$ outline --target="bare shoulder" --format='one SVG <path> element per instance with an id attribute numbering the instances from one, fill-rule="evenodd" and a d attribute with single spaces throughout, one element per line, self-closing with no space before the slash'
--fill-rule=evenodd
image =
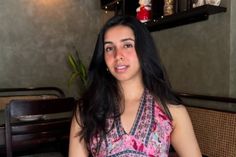
<path id="1" fill-rule="evenodd" d="M 181 105 L 176 105 L 170 104 L 169 103 L 168 108 L 172 116 L 173 120 L 173 123 L 175 127 L 176 123 L 180 122 L 184 122 L 185 120 L 189 120 L 189 115 L 187 110 L 185 106 L 180 104 Z"/>
<path id="2" fill-rule="evenodd" d="M 87 157 L 88 155 L 87 148 L 86 150 L 86 145 L 84 140 L 80 140 L 80 137 L 78 133 L 81 131 L 81 128 L 78 122 L 80 120 L 75 116 L 74 115 L 71 123 L 70 133 L 69 148 L 69 157 L 78 157 L 78 153 L 80 157 Z"/>
<path id="3" fill-rule="evenodd" d="M 170 111 L 173 117 L 175 114 L 187 112 L 186 107 L 185 106 L 181 104 L 179 105 L 168 104 L 168 108 Z"/>
<path id="4" fill-rule="evenodd" d="M 172 116 L 173 132 L 172 130 L 171 137 L 171 143 L 175 149 L 179 156 L 184 157 L 190 157 L 188 156 L 195 157 L 199 157 L 201 156 L 201 152 L 196 138 L 190 117 L 186 108 L 184 105 L 170 105 L 172 104 L 168 105 L 169 110 Z"/>

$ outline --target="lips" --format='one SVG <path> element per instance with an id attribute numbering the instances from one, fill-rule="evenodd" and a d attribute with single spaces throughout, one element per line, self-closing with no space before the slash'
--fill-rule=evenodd
<path id="1" fill-rule="evenodd" d="M 118 65 L 116 66 L 115 67 L 115 71 L 119 73 L 120 72 L 125 72 L 128 68 L 130 66 L 126 65 Z"/>

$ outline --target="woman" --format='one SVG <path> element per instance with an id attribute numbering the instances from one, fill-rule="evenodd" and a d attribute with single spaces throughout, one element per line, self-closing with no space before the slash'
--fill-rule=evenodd
<path id="1" fill-rule="evenodd" d="M 79 103 L 72 122 L 71 128 L 69 154 L 70 157 L 86 157 L 90 155 L 96 157 L 119 156 L 168 157 L 170 143 L 174 148 L 181 157 L 200 157 L 201 155 L 189 116 L 184 106 L 180 104 L 181 102 L 172 91 L 165 75 L 152 38 L 145 26 L 133 17 L 122 16 L 118 16 L 110 19 L 100 31 L 91 63 L 89 69 L 89 84 Z"/>

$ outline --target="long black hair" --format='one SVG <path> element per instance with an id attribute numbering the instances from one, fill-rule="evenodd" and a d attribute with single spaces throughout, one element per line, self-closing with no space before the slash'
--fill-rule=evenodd
<path id="1" fill-rule="evenodd" d="M 81 126 L 81 130 L 79 134 L 82 140 L 83 138 L 88 145 L 92 137 L 96 135 L 103 137 L 110 130 L 107 127 L 107 118 L 112 118 L 114 119 L 121 114 L 120 107 L 122 96 L 120 89 L 116 80 L 107 70 L 107 67 L 104 58 L 104 35 L 108 29 L 115 26 L 120 25 L 126 26 L 132 29 L 135 36 L 135 47 L 140 64 L 141 69 L 142 73 L 142 78 L 144 86 L 156 99 L 156 100 L 160 102 L 161 106 L 169 117 L 172 118 L 168 110 L 167 105 L 168 103 L 175 104 L 180 104 L 181 100 L 172 92 L 169 82 L 165 73 L 159 57 L 158 52 L 156 48 L 153 40 L 150 34 L 145 25 L 138 21 L 135 17 L 127 16 L 115 16 L 108 21 L 101 30 L 99 34 L 93 56 L 89 67 L 88 86 L 86 90 L 80 100 L 80 102 L 78 105 L 77 115 L 79 120 L 79 125 Z"/>

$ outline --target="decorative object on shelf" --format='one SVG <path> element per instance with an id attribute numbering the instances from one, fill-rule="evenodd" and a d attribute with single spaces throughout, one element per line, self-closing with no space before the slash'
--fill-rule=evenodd
<path id="1" fill-rule="evenodd" d="M 211 5 L 209 4 L 205 4 L 201 6 L 193 8 L 193 3 L 195 3 L 199 0 L 175 0 L 175 13 L 170 16 L 163 16 L 164 2 L 166 0 L 151 0 L 151 19 L 147 22 L 145 24 L 151 32 L 155 31 L 159 31 L 165 29 L 176 27 L 201 21 L 207 20 L 210 15 L 215 14 L 226 12 L 226 8 L 222 6 Z M 126 15 L 135 16 L 137 15 L 137 11 L 136 11 L 139 6 L 139 1 L 137 0 L 111 0 L 109 4 L 113 4 L 117 5 L 117 1 L 118 1 L 122 4 L 120 9 L 122 10 L 121 15 Z M 105 5 L 101 7 L 105 10 L 105 6 L 110 10 L 116 12 L 116 7 L 113 7 L 113 5 Z"/>
<path id="2" fill-rule="evenodd" d="M 206 4 L 217 6 L 219 6 L 221 2 L 221 0 L 205 0 L 206 2 Z"/>
<path id="3" fill-rule="evenodd" d="M 176 13 L 170 16 L 165 16 L 162 18 L 158 18 L 157 20 L 153 20 L 147 23 L 146 25 L 151 32 L 156 31 L 162 30 L 164 29 L 171 28 L 179 26 L 197 22 L 207 20 L 210 15 L 215 14 L 226 12 L 227 9 L 225 7 L 209 5 L 205 5 L 198 7 L 185 11 Z"/>
<path id="4" fill-rule="evenodd" d="M 151 0 L 139 0 L 139 5 L 140 5 L 136 10 L 137 14 L 136 15 L 137 19 L 141 22 L 148 22 L 151 18 Z"/>
<path id="5" fill-rule="evenodd" d="M 193 8 L 205 5 L 210 5 L 219 6 L 221 2 L 221 0 L 193 0 Z"/>
<path id="6" fill-rule="evenodd" d="M 164 16 L 166 16 L 171 15 L 175 13 L 175 0 L 164 0 Z"/>
<path id="7" fill-rule="evenodd" d="M 205 0 L 193 0 L 193 8 L 199 7 L 205 5 Z"/>

